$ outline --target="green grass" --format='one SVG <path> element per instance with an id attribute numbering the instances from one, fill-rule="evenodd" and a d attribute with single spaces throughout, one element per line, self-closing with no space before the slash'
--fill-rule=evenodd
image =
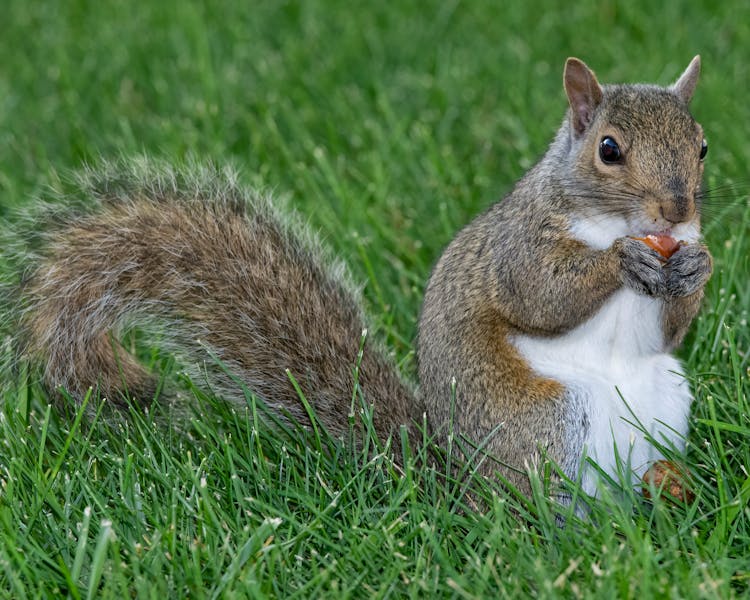
<path id="1" fill-rule="evenodd" d="M 191 155 L 239 166 L 245 182 L 287 197 L 366 284 L 365 295 L 374 324 L 408 374 L 414 371 L 413 340 L 423 285 L 442 247 L 468 219 L 501 196 L 544 150 L 564 113 L 561 68 L 567 55 L 581 56 L 604 81 L 672 81 L 698 52 L 705 69 L 692 107 L 710 142 L 705 181 L 717 191 L 705 209 L 705 232 L 717 264 L 705 306 L 681 352 L 696 389 L 688 459 L 698 496 L 693 505 L 652 504 L 627 491 L 600 499 L 587 520 L 572 518 L 560 529 L 542 488 L 529 502 L 476 481 L 469 497 L 428 468 L 411 466 L 399 473 L 382 453 L 360 453 L 307 432 L 253 426 L 252 409 L 237 413 L 195 390 L 197 421 L 185 436 L 169 432 L 136 415 L 122 426 L 84 419 L 72 407 L 51 410 L 37 386 L 18 374 L 4 383 L 0 449 L 0 595 L 16 598 L 68 595 L 72 597 L 519 597 L 729 597 L 750 594 L 750 422 L 748 408 L 748 286 L 747 129 L 750 113 L 744 94 L 750 74 L 750 4 L 736 0 L 720 3 L 579 2 L 563 10 L 557 3 L 431 2 L 414 3 L 170 1 L 37 2 L 5 0 L 0 29 L 0 211 L 4 218 L 85 161 L 144 152 L 177 162 Z"/>

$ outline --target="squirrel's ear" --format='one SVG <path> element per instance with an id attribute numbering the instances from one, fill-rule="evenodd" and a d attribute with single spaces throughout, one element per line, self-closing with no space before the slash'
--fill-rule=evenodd
<path id="1" fill-rule="evenodd" d="M 591 123 L 595 109 L 600 103 L 602 99 L 602 90 L 593 71 L 583 62 L 576 58 L 568 58 L 565 65 L 564 74 L 564 86 L 570 105 L 572 113 L 572 125 L 577 135 L 581 135 Z"/>
<path id="2" fill-rule="evenodd" d="M 671 86 L 671 90 L 682 100 L 687 104 L 691 99 L 695 90 L 699 78 L 701 63 L 700 56 L 696 55 L 692 60 L 689 65 L 677 81 Z"/>

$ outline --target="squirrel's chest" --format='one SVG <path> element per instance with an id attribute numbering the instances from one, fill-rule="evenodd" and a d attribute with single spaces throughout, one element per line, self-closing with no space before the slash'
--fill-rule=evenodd
<path id="1" fill-rule="evenodd" d="M 620 289 L 588 320 L 569 332 L 558 336 L 550 337 L 517 336 L 516 344 L 529 361 L 533 363 L 547 362 L 562 363 L 574 369 L 583 368 L 588 372 L 594 371 L 604 374 L 616 375 L 623 370 L 629 371 L 632 360 L 663 353 L 664 342 L 661 313 L 662 300 L 639 295 L 628 289 Z"/>
<path id="2" fill-rule="evenodd" d="M 541 375 L 557 380 L 565 386 L 567 395 L 579 409 L 585 411 L 584 419 L 574 421 L 588 423 L 588 431 L 570 436 L 584 440 L 586 454 L 597 461 L 602 468 L 615 475 L 615 446 L 624 464 L 629 462 L 636 475 L 640 475 L 659 454 L 644 438 L 643 428 L 662 442 L 666 440 L 680 447 L 683 443 L 681 437 L 686 433 L 691 394 L 678 361 L 664 350 L 660 300 L 638 295 L 626 288 L 615 293 L 594 316 L 568 333 L 552 338 L 517 336 L 513 342 L 533 369 Z M 586 487 L 595 488 L 594 481 L 589 481 Z"/>

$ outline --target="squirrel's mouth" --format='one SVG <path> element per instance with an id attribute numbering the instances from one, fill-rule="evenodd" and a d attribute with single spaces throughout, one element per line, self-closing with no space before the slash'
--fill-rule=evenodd
<path id="1" fill-rule="evenodd" d="M 674 237 L 672 230 L 672 228 L 663 228 L 661 229 L 651 228 L 649 229 L 642 229 L 637 235 L 641 237 L 651 236 L 664 237 Z"/>
<path id="2" fill-rule="evenodd" d="M 669 223 L 661 219 L 638 218 L 627 221 L 631 231 L 630 236 L 635 237 L 657 236 L 660 237 L 675 237 L 675 229 L 680 226 Z"/>
<path id="3" fill-rule="evenodd" d="M 661 237 L 671 237 L 677 240 L 689 243 L 697 242 L 700 238 L 700 225 L 694 221 L 687 223 L 679 223 L 667 227 L 643 226 L 634 228 L 636 232 L 636 237 L 645 237 L 651 235 Z"/>

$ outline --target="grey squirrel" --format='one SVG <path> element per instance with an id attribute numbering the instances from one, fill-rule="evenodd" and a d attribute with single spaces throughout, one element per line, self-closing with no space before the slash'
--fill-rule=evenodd
<path id="1" fill-rule="evenodd" d="M 161 324 L 161 345 L 204 367 L 212 390 L 245 404 L 237 378 L 268 403 L 306 424 L 309 417 L 287 372 L 291 373 L 322 424 L 335 436 L 348 432 L 355 376 L 364 399 L 373 404 L 375 431 L 384 438 L 404 426 L 416 441 L 423 417 L 438 440 L 447 443 L 449 431 L 464 436 L 497 460 L 481 460 L 482 473 L 498 472 L 528 491 L 527 473 L 545 454 L 557 462 L 566 476 L 581 478 L 585 492 L 596 493 L 597 475 L 583 460 L 591 456 L 607 474 L 615 475 L 619 459 L 639 477 L 659 455 L 635 422 L 656 438 L 683 447 L 692 395 L 677 360 L 669 353 L 680 343 L 697 312 L 713 261 L 700 239 L 700 189 L 706 145 L 702 129 L 687 110 L 701 68 L 696 56 L 674 85 L 602 85 L 581 60 L 568 58 L 562 78 L 570 107 L 548 151 L 507 196 L 462 230 L 439 258 L 427 286 L 417 334 L 419 389 L 406 382 L 381 347 L 369 340 L 360 356 L 360 336 L 366 325 L 359 296 L 340 264 L 333 264 L 315 240 L 277 211 L 268 200 L 244 189 L 228 174 L 196 167 L 183 172 L 138 161 L 88 171 L 80 180 L 80 192 L 97 207 L 62 218 L 45 230 L 34 265 L 21 285 L 20 352 L 39 367 L 45 385 L 82 398 L 91 385 L 117 406 L 124 393 L 146 404 L 155 396 L 157 381 L 117 340 L 130 325 Z M 634 237 L 657 234 L 680 240 L 679 250 L 667 259 Z M 224 366 L 206 358 L 213 353 Z"/>

